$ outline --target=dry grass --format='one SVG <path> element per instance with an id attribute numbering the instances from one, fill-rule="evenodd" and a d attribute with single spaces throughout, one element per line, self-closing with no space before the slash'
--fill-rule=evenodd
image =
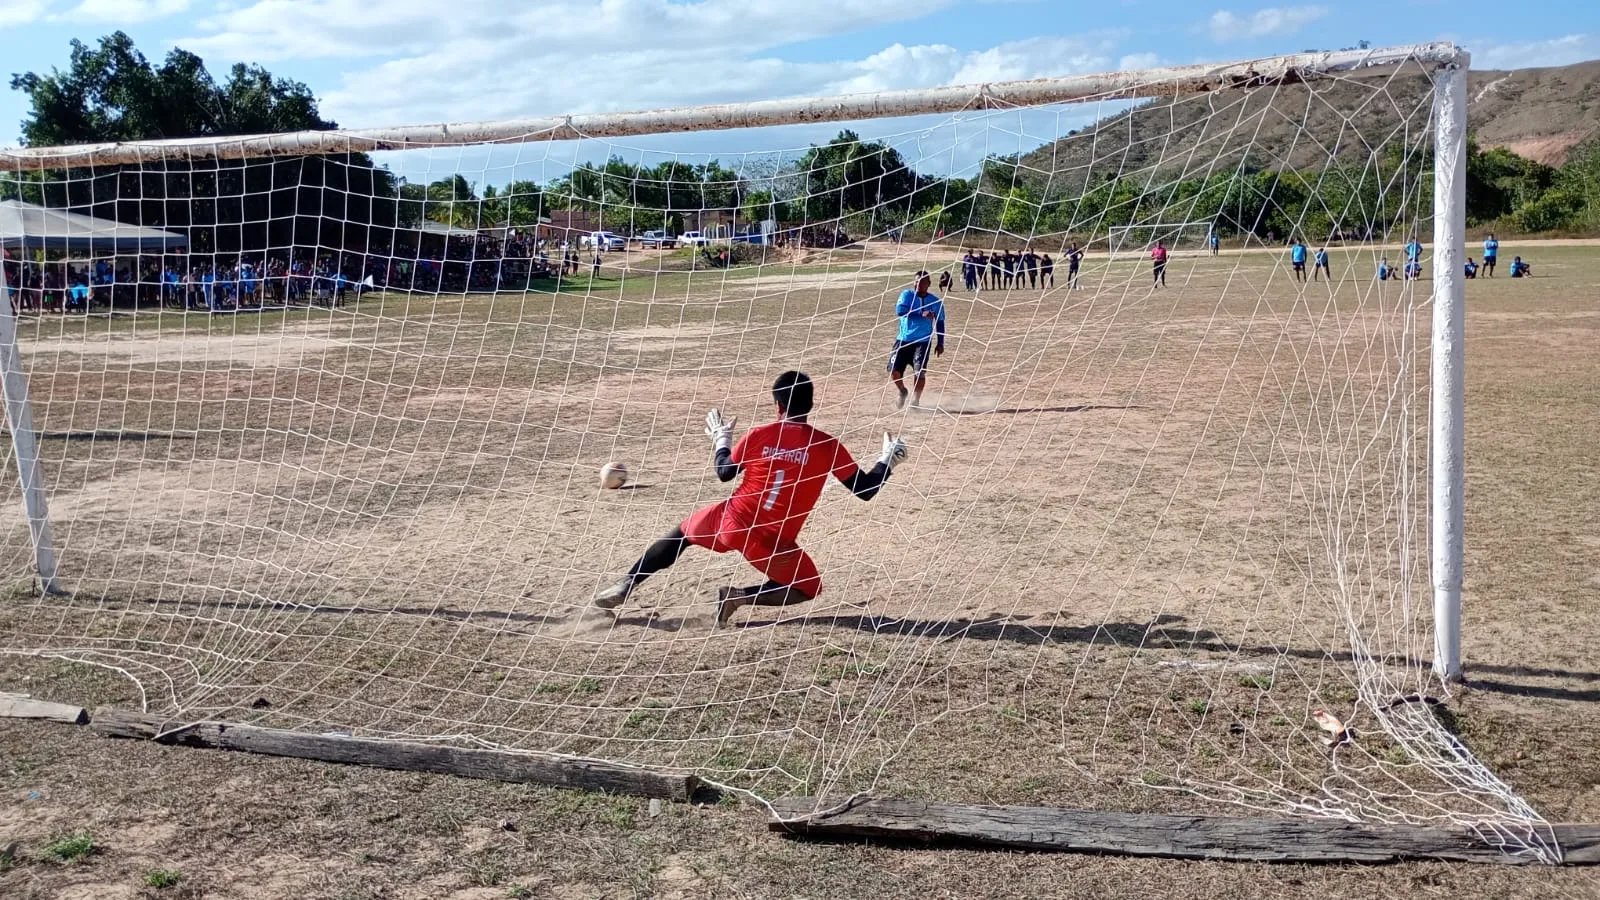
<path id="1" fill-rule="evenodd" d="M 897 413 L 881 382 L 889 287 L 921 260 L 871 257 L 866 278 L 805 271 L 607 278 L 581 292 L 438 302 L 374 297 L 353 308 L 249 317 L 38 323 L 25 335 L 70 598 L 37 599 L 19 590 L 0 607 L 3 647 L 122 666 L 142 684 L 63 660 L 0 656 L 0 686 L 85 704 L 120 702 L 298 727 L 439 738 L 469 730 L 496 743 L 691 768 L 764 795 L 873 788 L 884 794 L 1132 809 L 1213 809 L 1188 794 L 1150 789 L 1189 779 L 1315 793 L 1331 771 L 1306 713 L 1356 703 L 1334 603 L 1355 596 L 1396 690 L 1418 685 L 1427 628 L 1405 629 L 1387 598 L 1407 587 L 1426 603 L 1426 571 L 1392 540 L 1401 511 L 1377 502 L 1345 508 L 1349 592 L 1330 591 L 1319 568 L 1331 540 L 1314 527 L 1340 497 L 1387 497 L 1392 473 L 1421 461 L 1417 419 L 1381 424 L 1396 359 L 1426 373 L 1425 351 L 1410 352 L 1363 277 L 1297 294 L 1265 255 L 1174 264 L 1172 289 L 1149 297 L 1135 268 L 1091 271 L 1088 292 L 952 298 L 952 346 L 933 376 L 938 412 Z M 673 808 L 653 819 L 635 801 L 91 740 L 70 730 L 0 726 L 9 795 L 40 794 L 0 815 L 0 834 L 24 846 L 0 888 L 45 897 L 80 888 L 134 896 L 155 868 L 185 873 L 163 896 L 560 896 L 1121 895 L 1386 895 L 1581 896 L 1589 876 L 1401 866 L 1374 870 L 1243 867 L 794 844 L 766 836 L 756 807 Z M 1600 379 L 1582 247 L 1538 252 L 1539 279 L 1469 284 L 1469 509 L 1466 653 L 1475 682 L 1448 702 L 1465 742 L 1549 819 L 1600 819 L 1600 757 L 1586 731 L 1600 688 L 1584 601 L 1600 582 L 1594 398 Z M 830 490 L 804 536 L 829 585 L 816 603 L 781 615 L 759 610 L 730 634 L 707 633 L 705 591 L 744 575 L 738 560 L 697 555 L 650 583 L 614 625 L 575 618 L 572 607 L 675 519 L 724 491 L 708 474 L 695 418 L 713 403 L 756 421 L 773 371 L 798 364 L 820 380 L 819 420 L 865 457 L 885 426 L 908 434 L 914 459 L 871 505 Z M 1426 787 L 1403 750 L 1373 735 L 1344 764 L 1353 789 L 1389 775 Z M 82 829 L 96 835 L 94 860 L 68 872 L 36 860 L 50 838 Z M 628 461 L 638 489 L 599 495 L 593 473 L 609 458 Z M 10 515 L 2 572 L 25 571 L 25 529 Z M 1311 471 L 1353 471 L 1359 491 L 1329 494 Z M 1416 799 L 1391 788 L 1382 799 L 1404 809 Z"/>

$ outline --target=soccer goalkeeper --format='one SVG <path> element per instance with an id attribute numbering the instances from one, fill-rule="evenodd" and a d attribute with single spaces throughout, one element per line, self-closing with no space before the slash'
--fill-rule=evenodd
<path id="1" fill-rule="evenodd" d="M 743 606 L 784 606 L 812 600 L 821 590 L 821 579 L 814 563 L 795 541 L 819 498 L 828 475 L 834 476 L 860 500 L 870 500 L 908 453 L 904 442 L 886 433 L 881 456 L 870 472 L 861 471 L 847 450 L 834 437 L 806 423 L 813 404 L 813 382 L 802 372 L 788 371 L 779 376 L 772 388 L 778 420 L 748 431 L 736 444 L 733 440 L 735 419 L 724 420 L 715 408 L 706 416 L 706 432 L 713 444 L 715 471 L 724 483 L 743 475 L 731 498 L 699 510 L 645 551 L 622 580 L 594 595 L 593 606 L 609 610 L 620 606 L 640 583 L 653 574 L 673 565 L 691 543 L 718 553 L 737 551 L 768 580 L 752 587 L 719 588 L 715 622 L 720 627 Z"/>

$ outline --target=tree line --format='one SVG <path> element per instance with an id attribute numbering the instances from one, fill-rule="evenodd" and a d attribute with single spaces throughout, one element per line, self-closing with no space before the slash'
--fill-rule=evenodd
<path id="1" fill-rule="evenodd" d="M 1030 168 L 1015 156 L 986 158 L 968 178 L 917 173 L 896 148 L 846 131 L 790 160 L 762 156 L 731 168 L 719 162 L 636 164 L 614 157 L 603 163 L 584 163 L 548 183 L 478 184 L 459 174 L 424 183 L 407 182 L 362 153 L 231 161 L 203 160 L 0 174 L 0 195 L 133 223 L 184 231 L 193 251 L 227 253 L 295 245 L 374 250 L 392 245 L 397 232 L 429 220 L 463 228 L 531 228 L 555 211 L 583 210 L 609 230 L 682 232 L 707 211 L 722 211 L 753 228 L 762 221 L 836 225 L 854 237 L 899 230 L 928 236 L 971 228 L 1013 236 L 1070 235 L 1085 243 L 1115 227 L 1206 221 L 1222 236 L 1321 241 L 1340 234 L 1424 233 L 1433 208 L 1430 148 L 1395 142 L 1362 163 L 1339 162 L 1317 170 L 1295 171 L 1252 165 L 1247 157 L 1202 177 L 1156 170 L 1133 173 L 1047 172 Z M 91 46 L 73 40 L 66 70 L 14 75 L 12 83 L 31 103 L 21 136 L 29 146 L 333 129 L 306 84 L 276 76 L 259 66 L 236 65 L 219 81 L 193 53 L 174 48 L 159 65 L 146 60 L 127 35 L 119 31 Z M 1468 223 L 1511 232 L 1592 232 L 1600 227 L 1600 138 L 1576 147 L 1561 167 L 1545 166 L 1501 148 L 1467 147 Z"/>

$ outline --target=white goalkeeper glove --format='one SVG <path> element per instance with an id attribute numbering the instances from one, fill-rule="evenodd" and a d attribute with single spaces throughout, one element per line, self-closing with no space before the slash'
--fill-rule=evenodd
<path id="1" fill-rule="evenodd" d="M 724 421 L 719 410 L 713 408 L 707 414 L 705 419 L 706 425 L 705 432 L 712 440 L 714 451 L 725 449 L 731 449 L 733 442 L 733 432 L 737 419 L 732 417 Z"/>
<path id="2" fill-rule="evenodd" d="M 887 471 L 892 472 L 893 468 L 907 458 L 908 452 L 905 442 L 899 438 L 885 432 L 882 454 L 878 462 L 886 467 Z"/>

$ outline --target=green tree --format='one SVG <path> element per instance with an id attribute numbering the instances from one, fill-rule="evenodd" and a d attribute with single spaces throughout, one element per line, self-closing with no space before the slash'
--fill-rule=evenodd
<path id="1" fill-rule="evenodd" d="M 546 215 L 544 193 L 535 181 L 528 180 L 515 180 L 506 185 L 502 195 L 506 206 L 505 224 L 513 228 L 532 228 L 538 225 L 541 217 Z"/>
<path id="2" fill-rule="evenodd" d="M 1480 152 L 1475 140 L 1469 140 L 1467 150 L 1467 178 L 1466 191 L 1468 220 L 1470 224 L 1487 224 L 1510 214 L 1519 207 L 1534 202 L 1551 187 L 1556 173 L 1552 168 L 1520 156 L 1505 148 L 1494 148 Z"/>
<path id="3" fill-rule="evenodd" d="M 397 212 L 395 179 L 362 154 L 189 162 L 180 159 L 142 166 L 108 166 L 41 173 L 34 178 L 40 202 L 131 223 L 187 231 L 193 252 L 235 252 L 293 245 L 358 249 L 391 240 Z M 259 66 L 235 65 L 219 84 L 197 56 L 180 48 L 170 51 L 161 65 L 152 65 L 120 30 L 92 46 L 73 40 L 66 70 L 14 74 L 11 85 L 28 97 L 29 110 L 21 128 L 24 142 L 32 146 L 333 129 L 336 123 L 321 118 L 312 91 L 302 83 L 276 77 Z"/>
<path id="4" fill-rule="evenodd" d="M 430 183 L 425 190 L 424 218 L 456 227 L 474 229 L 481 227 L 479 221 L 482 206 L 473 185 L 459 173 Z M 488 199 L 493 199 L 492 193 Z"/>
<path id="5" fill-rule="evenodd" d="M 814 146 L 799 160 L 799 169 L 806 173 L 809 191 L 805 199 L 805 214 L 812 222 L 836 219 L 850 213 L 874 210 L 886 206 L 902 208 L 902 220 L 918 187 L 916 175 L 905 163 L 897 150 L 877 142 L 862 142 L 855 132 L 845 129 L 826 145 Z"/>
<path id="6" fill-rule="evenodd" d="M 1014 235 L 1026 237 L 1031 235 L 1035 232 L 1040 213 L 1040 202 L 1025 187 L 1018 185 L 1011 188 L 1003 197 L 1000 225 L 1003 230 Z"/>

